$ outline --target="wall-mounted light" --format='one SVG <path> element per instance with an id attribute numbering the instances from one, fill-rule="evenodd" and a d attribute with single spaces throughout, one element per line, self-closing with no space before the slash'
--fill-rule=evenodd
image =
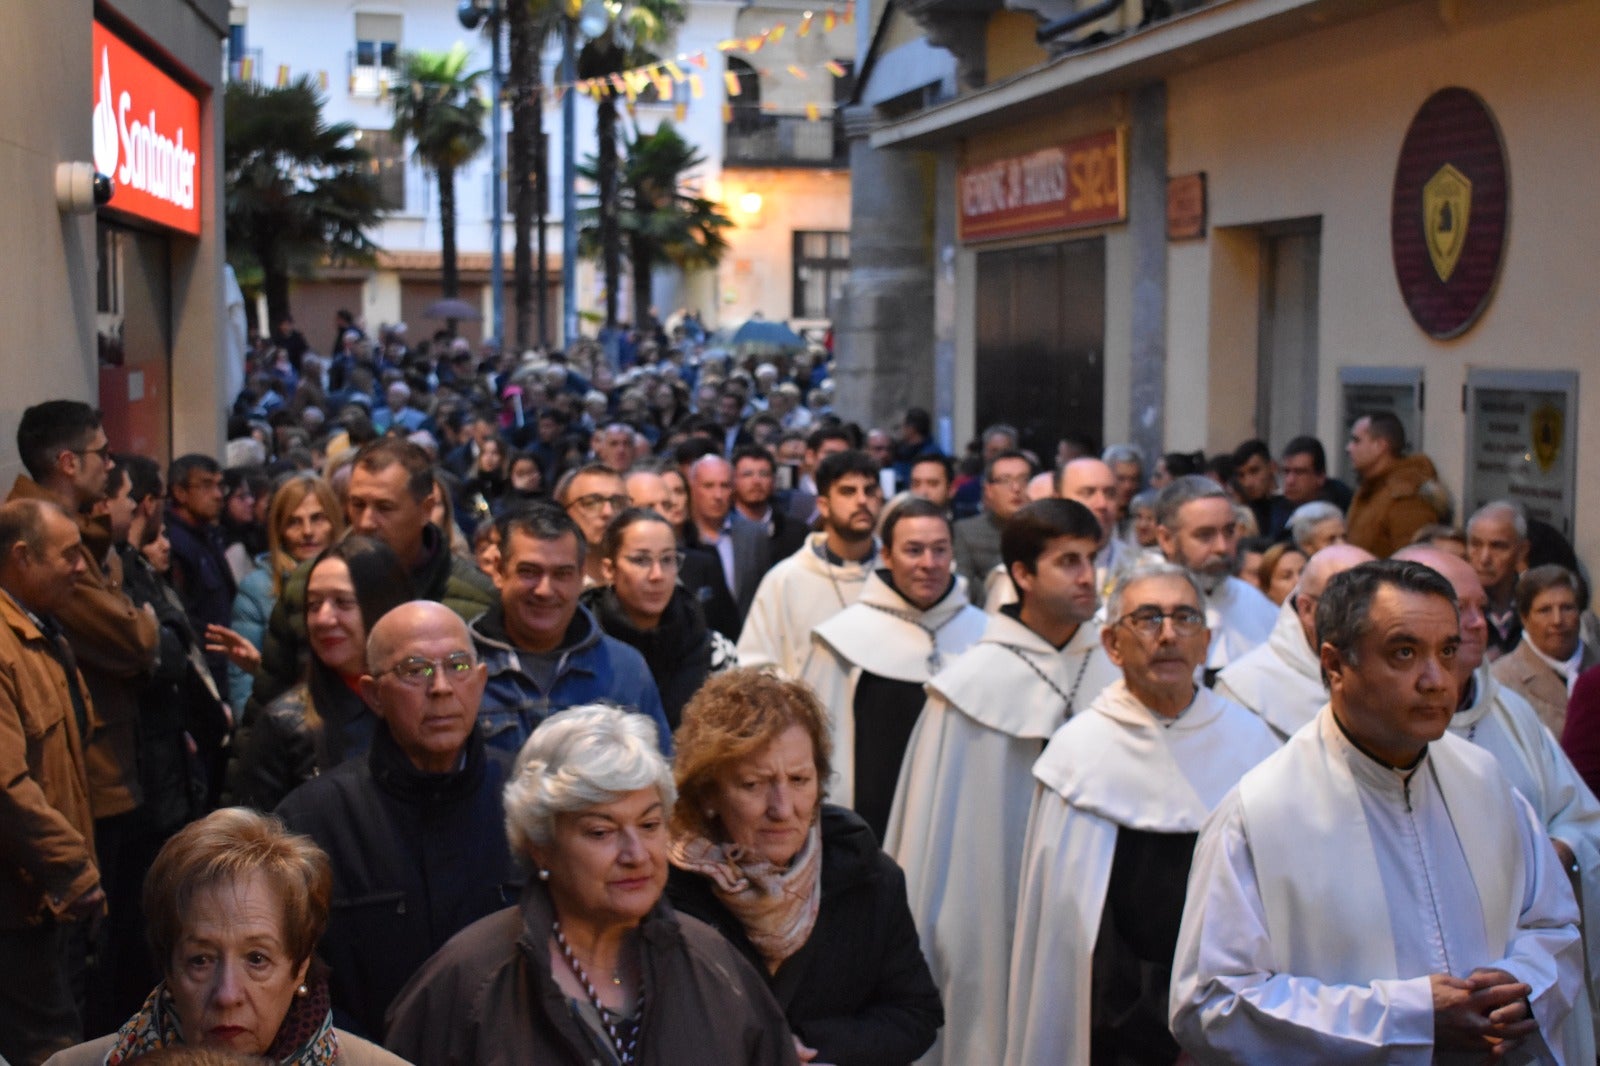
<path id="1" fill-rule="evenodd" d="M 65 162 L 58 164 L 55 173 L 55 189 L 58 208 L 62 213 L 75 214 L 91 213 L 99 206 L 108 203 L 114 195 L 114 184 L 108 175 L 98 173 L 91 162 Z"/>
<path id="2" fill-rule="evenodd" d="M 758 215 L 762 209 L 763 201 L 761 194 L 753 191 L 742 193 L 738 200 L 739 211 L 747 215 Z"/>

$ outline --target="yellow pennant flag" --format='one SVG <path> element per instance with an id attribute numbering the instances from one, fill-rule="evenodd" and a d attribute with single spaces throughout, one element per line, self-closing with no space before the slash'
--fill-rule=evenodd
<path id="1" fill-rule="evenodd" d="M 835 60 L 830 60 L 825 64 L 825 68 L 836 78 L 842 78 L 847 74 L 847 70 L 842 64 Z"/>
<path id="2" fill-rule="evenodd" d="M 831 8 L 824 13 L 824 32 L 832 32 L 836 25 L 836 15 L 834 10 Z"/>
<path id="3" fill-rule="evenodd" d="M 739 49 L 743 43 L 740 39 L 728 39 L 719 42 L 716 47 L 720 52 L 727 52 Z"/>
<path id="4" fill-rule="evenodd" d="M 806 117 L 809 123 L 818 121 L 820 113 L 818 105 L 814 103 L 808 103 L 805 108 Z"/>
<path id="5" fill-rule="evenodd" d="M 278 68 L 277 79 L 277 86 L 280 88 L 287 87 L 290 80 L 290 67 L 286 64 L 280 64 Z"/>
<path id="6" fill-rule="evenodd" d="M 748 52 L 759 52 L 766 42 L 766 35 L 761 35 L 752 37 L 746 40 L 744 50 Z"/>
<path id="7" fill-rule="evenodd" d="M 781 23 L 771 28 L 766 36 L 773 43 L 780 41 L 783 37 L 786 31 L 786 25 Z"/>
<path id="8" fill-rule="evenodd" d="M 664 102 L 671 102 L 674 98 L 674 82 L 668 77 L 663 76 L 657 83 L 658 94 L 660 99 Z"/>
<path id="9" fill-rule="evenodd" d="M 807 10 L 804 14 L 798 30 L 799 37 L 808 37 L 815 16 L 813 12 Z"/>
<path id="10" fill-rule="evenodd" d="M 254 62 L 252 58 L 248 57 L 243 57 L 240 62 L 241 79 L 248 82 L 253 80 L 253 70 Z"/>
<path id="11" fill-rule="evenodd" d="M 691 73 L 688 79 L 692 98 L 697 100 L 703 98 L 704 88 L 700 75 L 695 73 Z"/>
<path id="12" fill-rule="evenodd" d="M 789 74 L 799 80 L 806 80 L 808 76 L 805 70 L 796 64 L 790 64 L 786 69 Z"/>
<path id="13" fill-rule="evenodd" d="M 724 77 L 725 85 L 728 97 L 737 97 L 741 95 L 742 89 L 739 78 L 732 70 L 725 72 Z"/>
<path id="14" fill-rule="evenodd" d="M 723 123 L 727 124 L 732 122 L 733 114 L 733 110 L 732 105 L 724 104 L 722 108 Z"/>
<path id="15" fill-rule="evenodd" d="M 682 82 L 685 78 L 684 70 L 673 61 L 669 61 L 664 64 L 667 74 L 676 82 Z"/>
<path id="16" fill-rule="evenodd" d="M 678 102 L 674 108 L 674 115 L 675 121 L 681 124 L 685 121 L 687 114 L 687 104 L 683 102 Z"/>
<path id="17" fill-rule="evenodd" d="M 326 93 L 329 87 L 329 76 L 326 70 L 318 72 L 318 80 L 319 88 Z"/>

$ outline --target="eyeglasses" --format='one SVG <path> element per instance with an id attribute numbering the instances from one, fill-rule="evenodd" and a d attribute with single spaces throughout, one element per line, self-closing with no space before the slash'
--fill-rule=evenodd
<path id="1" fill-rule="evenodd" d="M 81 456 L 96 455 L 104 462 L 109 462 L 111 454 L 111 446 L 108 440 L 106 443 L 97 448 L 71 449 L 74 454 Z"/>
<path id="2" fill-rule="evenodd" d="M 419 656 L 407 657 L 386 670 L 373 674 L 374 679 L 392 673 L 401 683 L 414 687 L 423 687 L 431 684 L 441 670 L 445 678 L 453 683 L 460 683 L 470 676 L 477 665 L 467 652 L 455 652 L 441 660 L 432 660 Z"/>
<path id="3" fill-rule="evenodd" d="M 989 484 L 1011 489 L 1026 488 L 1031 479 L 1029 475 L 1012 475 L 1008 476 L 999 476 L 988 479 Z"/>
<path id="4" fill-rule="evenodd" d="M 1205 627 L 1206 619 L 1204 613 L 1192 607 L 1181 606 L 1166 612 L 1153 608 L 1141 608 L 1118 619 L 1118 624 L 1125 625 L 1146 637 L 1158 637 L 1165 621 L 1170 620 L 1175 634 L 1179 636 L 1193 635 Z"/>
<path id="5" fill-rule="evenodd" d="M 680 569 L 683 561 L 683 552 L 672 552 L 656 556 L 646 553 L 637 553 L 621 557 L 623 561 L 631 568 L 647 573 L 653 566 L 659 566 L 663 572 L 675 572 Z"/>
<path id="6" fill-rule="evenodd" d="M 609 495 L 596 493 L 583 496 L 571 501 L 569 506 L 588 513 L 596 512 L 608 504 L 615 510 L 619 512 L 626 509 L 630 503 L 629 497 L 625 495 Z"/>

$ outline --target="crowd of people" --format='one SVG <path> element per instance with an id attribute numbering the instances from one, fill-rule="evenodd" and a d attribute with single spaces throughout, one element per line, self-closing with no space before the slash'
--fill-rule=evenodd
<path id="1" fill-rule="evenodd" d="M 1333 479 L 1318 438 L 1155 457 L 1070 436 L 1042 457 L 1014 427 L 991 425 L 957 458 L 940 451 L 925 410 L 866 429 L 835 416 L 827 350 L 741 359 L 660 335 L 629 347 L 619 367 L 591 346 L 513 359 L 442 336 L 411 349 L 403 327 L 365 331 L 343 314 L 326 359 L 286 320 L 256 347 L 223 455 L 123 455 L 90 405 L 58 399 L 27 408 L 16 431 L 23 468 L 0 514 L 0 1056 L 14 1066 L 178 1061 L 213 1050 L 286 1065 L 751 1062 L 851 1066 L 1457 1061 L 1593 1063 L 1600 1024 L 1600 941 L 1579 931 L 1600 900 L 1600 635 L 1585 571 L 1561 533 L 1504 499 L 1463 516 L 1390 412 L 1364 414 L 1344 442 L 1355 484 Z"/>

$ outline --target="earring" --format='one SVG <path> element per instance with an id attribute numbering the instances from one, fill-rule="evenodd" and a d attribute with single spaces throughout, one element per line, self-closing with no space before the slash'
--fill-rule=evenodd
<path id="1" fill-rule="evenodd" d="M 303 998 L 308 995 L 308 989 L 306 984 L 302 983 L 297 987 L 295 994 L 298 997 Z"/>
<path id="2" fill-rule="evenodd" d="M 550 878 L 550 870 L 547 868 L 540 868 L 537 875 L 539 880 L 544 882 L 548 882 Z"/>

